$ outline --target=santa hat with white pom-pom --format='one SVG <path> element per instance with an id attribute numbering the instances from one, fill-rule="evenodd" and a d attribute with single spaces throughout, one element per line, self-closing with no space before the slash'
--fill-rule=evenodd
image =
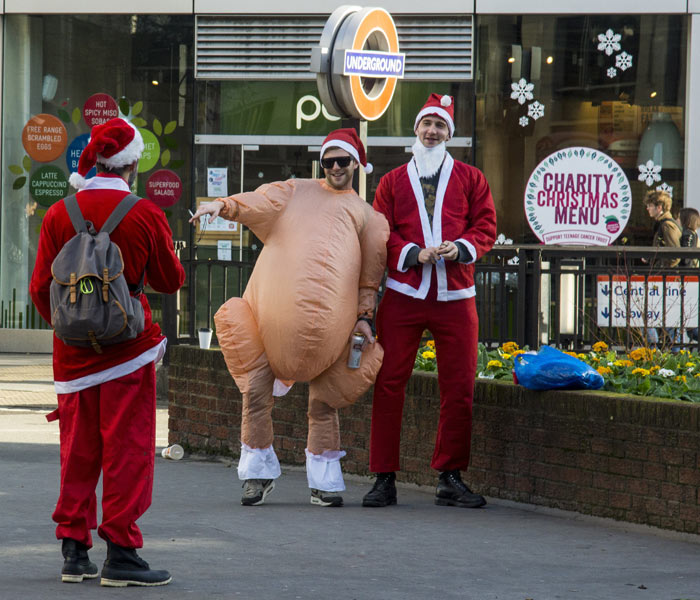
<path id="1" fill-rule="evenodd" d="M 416 131 L 421 120 L 425 117 L 431 115 L 436 116 L 442 119 L 447 123 L 449 129 L 450 139 L 454 134 L 454 105 L 453 98 L 448 95 L 443 95 L 432 93 L 423 107 L 419 112 L 416 118 L 414 126 L 414 132 Z"/>
<path id="2" fill-rule="evenodd" d="M 320 158 L 323 159 L 324 154 L 328 149 L 336 147 L 346 151 L 359 163 L 360 163 L 367 174 L 373 172 L 373 165 L 366 160 L 365 147 L 354 129 L 350 128 L 344 128 L 335 130 L 328 134 L 323 143 L 320 154 Z"/>
<path id="3" fill-rule="evenodd" d="M 86 176 L 97 162 L 111 169 L 116 169 L 130 165 L 140 158 L 144 148 L 143 138 L 137 128 L 129 122 L 120 118 L 114 118 L 104 123 L 94 126 L 91 131 L 89 142 L 80 155 L 77 171 L 70 175 L 69 181 L 72 186 L 79 190 L 85 187 L 87 183 Z"/>

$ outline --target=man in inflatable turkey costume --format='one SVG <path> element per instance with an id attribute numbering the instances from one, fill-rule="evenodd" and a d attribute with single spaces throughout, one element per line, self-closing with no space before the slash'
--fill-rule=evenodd
<path id="1" fill-rule="evenodd" d="M 263 185 L 255 191 L 220 199 L 199 207 L 191 222 L 208 213 L 210 221 L 219 216 L 242 223 L 265 243 L 242 298 L 230 298 L 214 316 L 217 337 L 228 367 L 242 395 L 241 454 L 237 470 L 243 483 L 242 505 L 261 505 L 282 472 L 273 447 L 272 397 L 285 394 L 291 381 L 309 381 L 308 430 L 306 465 L 312 505 L 343 506 L 341 493 L 345 488 L 339 460 L 346 454 L 341 450 L 337 409 L 353 404 L 372 384 L 383 360 L 383 350 L 374 339 L 370 325 L 374 312 L 376 296 L 384 272 L 389 231 L 387 220 L 354 192 L 351 181 L 359 164 L 368 172 L 372 169 L 366 161 L 364 147 L 353 129 L 340 129 L 330 133 L 321 147 L 321 162 L 326 179 L 295 179 Z M 365 347 L 359 369 L 348 369 L 349 337 L 357 330 L 365 335 Z"/>

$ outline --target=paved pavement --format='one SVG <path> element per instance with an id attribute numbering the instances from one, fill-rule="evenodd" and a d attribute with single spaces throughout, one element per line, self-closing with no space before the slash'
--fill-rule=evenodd
<path id="1" fill-rule="evenodd" d="M 153 505 L 140 522 L 146 542 L 141 554 L 155 568 L 168 568 L 173 575 L 173 584 L 160 588 L 119 590 L 100 587 L 97 580 L 62 585 L 59 575 L 62 560 L 50 517 L 58 491 L 58 425 L 44 421 L 44 399 L 21 407 L 22 393 L 46 393 L 36 389 L 6 390 L 4 385 L 46 385 L 41 364 L 31 363 L 37 379 L 22 381 L 20 372 L 9 373 L 19 365 L 0 359 L 0 389 L 15 392 L 17 400 L 3 400 L 0 414 L 0 600 L 16 600 L 130 597 L 180 599 L 351 599 L 578 600 L 700 600 L 700 538 L 492 499 L 486 508 L 474 510 L 434 506 L 431 488 L 399 485 L 399 506 L 382 509 L 363 509 L 359 504 L 370 483 L 366 478 L 346 477 L 345 508 L 323 508 L 310 505 L 304 471 L 288 466 L 263 507 L 242 507 L 235 467 L 230 462 L 189 457 L 177 462 L 157 458 Z M 158 409 L 158 448 L 167 440 L 167 411 Z M 104 558 L 105 544 L 97 538 L 90 555 L 99 565 Z"/>
<path id="2" fill-rule="evenodd" d="M 53 386 L 52 356 L 47 354 L 6 354 L 0 353 L 0 407 L 13 408 L 25 407 L 30 408 L 56 407 L 56 397 Z"/>

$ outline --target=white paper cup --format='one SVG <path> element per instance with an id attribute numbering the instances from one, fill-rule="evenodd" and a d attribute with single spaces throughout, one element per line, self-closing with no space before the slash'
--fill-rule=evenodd
<path id="1" fill-rule="evenodd" d="M 183 458 L 184 454 L 184 449 L 178 444 L 174 444 L 169 447 L 163 449 L 161 453 L 162 457 L 166 459 L 175 460 L 179 460 Z"/>
<path id="2" fill-rule="evenodd" d="M 201 349 L 209 349 L 210 347 L 212 335 L 212 328 L 200 328 L 198 332 L 199 336 L 199 344 Z"/>

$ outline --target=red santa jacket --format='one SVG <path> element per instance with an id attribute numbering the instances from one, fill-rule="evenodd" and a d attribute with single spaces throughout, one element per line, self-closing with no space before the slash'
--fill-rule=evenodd
<path id="1" fill-rule="evenodd" d="M 387 287 L 415 298 L 424 299 L 430 289 L 432 269 L 436 267 L 437 297 L 439 301 L 457 300 L 474 296 L 474 262 L 491 249 L 496 237 L 496 216 L 493 201 L 486 178 L 478 169 L 454 159 L 447 153 L 441 169 L 437 190 L 432 229 L 427 214 L 419 177 L 414 160 L 391 171 L 382 178 L 377 189 L 373 207 L 387 218 L 391 231 L 388 243 L 388 272 Z M 444 240 L 463 243 L 471 254 L 471 259 L 465 263 L 441 260 L 435 265 L 428 263 L 411 267 L 405 267 L 406 254 L 413 247 L 438 247 Z"/>
<path id="2" fill-rule="evenodd" d="M 162 210 L 148 200 L 141 200 L 130 210 L 109 238 L 121 248 L 124 264 L 124 275 L 128 284 L 136 286 L 145 271 L 145 282 L 158 292 L 175 293 L 184 282 L 185 272 L 174 252 L 171 230 Z M 119 366 L 134 360 L 160 344 L 163 339 L 159 325 L 152 322 L 151 311 L 146 297 L 143 293 L 140 297 L 145 313 L 145 329 L 135 339 L 104 347 L 101 355 L 90 348 L 66 345 L 54 335 L 53 350 L 54 379 L 58 393 L 77 390 L 125 374 Z M 30 294 L 40 314 L 47 322 L 51 322 L 50 302 L 51 264 L 63 245 L 76 234 L 62 200 L 49 208 L 42 223 L 35 265 L 30 284 Z M 86 189 L 77 193 L 77 201 L 84 218 L 92 222 L 98 231 L 120 200 L 130 192 L 124 179 L 109 175 L 99 175 L 89 181 Z M 61 383 L 77 381 L 83 381 L 82 385 L 61 387 Z M 94 374 L 106 374 L 103 376 L 89 377 Z"/>

